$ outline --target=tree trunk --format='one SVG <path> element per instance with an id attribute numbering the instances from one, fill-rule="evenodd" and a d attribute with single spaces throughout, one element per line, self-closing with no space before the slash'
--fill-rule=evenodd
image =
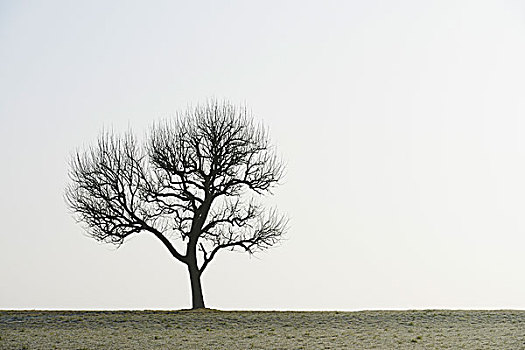
<path id="1" fill-rule="evenodd" d="M 190 277 L 191 286 L 192 294 L 192 309 L 206 308 L 205 307 L 202 291 L 201 280 L 201 275 L 198 269 L 196 262 L 191 264 L 191 261 L 188 265 L 188 269 Z"/>

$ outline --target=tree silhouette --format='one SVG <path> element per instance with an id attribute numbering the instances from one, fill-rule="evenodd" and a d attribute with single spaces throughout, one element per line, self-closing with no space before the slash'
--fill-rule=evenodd
<path id="1" fill-rule="evenodd" d="M 205 307 L 201 284 L 202 273 L 220 250 L 241 250 L 251 254 L 268 248 L 279 242 L 286 229 L 287 220 L 274 209 L 267 210 L 256 200 L 262 195 L 268 194 L 282 177 L 284 166 L 275 154 L 263 124 L 257 124 L 245 108 L 238 108 L 227 102 L 210 101 L 177 115 L 174 119 L 154 124 L 144 144 L 140 144 L 130 131 L 121 136 L 111 132 L 103 132 L 95 145 L 75 153 L 70 162 L 70 181 L 65 194 L 66 203 L 91 237 L 99 241 L 119 246 L 131 235 L 144 232 L 154 235 L 163 243 L 173 257 L 187 266 L 191 284 L 193 309 Z"/>

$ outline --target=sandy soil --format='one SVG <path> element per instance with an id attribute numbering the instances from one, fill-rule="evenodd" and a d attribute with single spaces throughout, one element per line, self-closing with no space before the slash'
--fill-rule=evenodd
<path id="1" fill-rule="evenodd" d="M 230 312 L 209 310 L 196 312 L 184 311 L 89 311 L 0 311 L 0 349 L 318 349 L 525 349 L 525 311 L 375 311 L 353 312 Z"/>

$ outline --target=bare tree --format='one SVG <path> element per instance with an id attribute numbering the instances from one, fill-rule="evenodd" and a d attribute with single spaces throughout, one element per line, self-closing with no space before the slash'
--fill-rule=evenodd
<path id="1" fill-rule="evenodd" d="M 140 145 L 130 131 L 121 137 L 110 132 L 103 132 L 97 143 L 86 150 L 76 152 L 70 163 L 70 182 L 65 195 L 66 202 L 79 221 L 83 223 L 89 235 L 97 240 L 119 246 L 131 235 L 144 232 L 154 235 L 163 243 L 173 257 L 187 266 L 192 289 L 192 309 L 205 307 L 201 284 L 201 275 L 220 250 L 241 250 L 251 254 L 271 247 L 280 241 L 286 229 L 287 220 L 273 209 L 267 210 L 257 201 L 258 197 L 269 193 L 282 177 L 284 166 L 275 154 L 263 124 L 256 124 L 245 108 L 238 108 L 226 102 L 211 101 L 191 109 L 171 120 L 155 124 L 151 129 L 146 144 Z"/>

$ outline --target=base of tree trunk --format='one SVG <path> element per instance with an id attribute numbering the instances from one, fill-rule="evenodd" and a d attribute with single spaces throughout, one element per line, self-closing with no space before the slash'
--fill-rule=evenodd
<path id="1" fill-rule="evenodd" d="M 177 312 L 221 312 L 221 310 L 209 308 L 203 307 L 205 308 L 194 308 L 177 310 Z"/>

